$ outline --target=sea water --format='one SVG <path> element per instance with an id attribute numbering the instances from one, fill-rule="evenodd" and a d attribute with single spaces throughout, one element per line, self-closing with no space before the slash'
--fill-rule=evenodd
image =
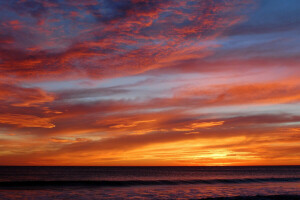
<path id="1" fill-rule="evenodd" d="M 261 166 L 227 167 L 14 167 L 4 166 L 0 168 L 0 199 L 199 199 L 223 197 L 251 196 L 288 195 L 300 195 L 300 166 Z"/>

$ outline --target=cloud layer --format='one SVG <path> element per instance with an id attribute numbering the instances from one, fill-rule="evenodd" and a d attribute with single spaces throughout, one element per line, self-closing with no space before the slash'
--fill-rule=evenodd
<path id="1" fill-rule="evenodd" d="M 261 0 L 228 1 L 224 0 L 203 1 L 195 0 L 171 1 L 133 0 L 123 1 L 107 0 L 63 1 L 18 0 L 0 2 L 0 165 L 270 165 L 282 165 L 299 164 L 300 116 L 298 109 L 300 101 L 299 61 L 300 41 L 298 37 L 300 19 L 297 12 L 300 7 L 299 1 L 290 0 L 286 2 Z"/>

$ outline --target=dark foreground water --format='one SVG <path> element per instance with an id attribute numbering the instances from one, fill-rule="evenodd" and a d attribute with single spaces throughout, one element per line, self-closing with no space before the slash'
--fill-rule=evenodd
<path id="1" fill-rule="evenodd" d="M 206 198 L 219 199 L 224 196 L 227 199 L 300 199 L 300 166 L 273 166 L 271 167 L 0 167 L 0 199 L 111 199 L 208 199 Z"/>

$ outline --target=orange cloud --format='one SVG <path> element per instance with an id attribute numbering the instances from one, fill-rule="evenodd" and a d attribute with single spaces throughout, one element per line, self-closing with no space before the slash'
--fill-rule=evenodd
<path id="1" fill-rule="evenodd" d="M 16 125 L 20 127 L 33 127 L 50 128 L 54 128 L 55 126 L 55 125 L 51 123 L 49 118 L 43 118 L 31 115 L 13 114 L 0 114 L 0 123 L 5 124 L 9 124 Z"/>
<path id="2" fill-rule="evenodd" d="M 131 124 L 125 125 L 127 124 L 121 124 L 110 126 L 110 128 L 124 128 L 135 127 L 139 125 L 140 124 L 146 123 L 150 123 L 155 121 L 157 120 L 146 120 L 142 121 L 136 121 Z"/>
<path id="3" fill-rule="evenodd" d="M 174 103 L 184 101 L 189 99 L 198 98 L 199 100 L 198 106 L 207 106 L 230 105 L 253 104 L 277 104 L 294 102 L 298 102 L 300 99 L 299 91 L 300 93 L 300 82 L 296 79 L 290 78 L 287 79 L 271 82 L 254 83 L 244 84 L 234 85 L 236 84 L 213 85 L 206 88 L 196 87 L 186 88 L 179 90 L 175 93 Z"/>
<path id="4" fill-rule="evenodd" d="M 2 60 L 0 67 L 3 76 L 17 76 L 23 79 L 40 78 L 60 78 L 86 76 L 98 79 L 116 77 L 141 73 L 153 69 L 166 67 L 178 61 L 187 59 L 196 58 L 199 53 L 204 57 L 209 54 L 211 45 L 201 45 L 204 41 L 213 39 L 227 27 L 234 25 L 240 17 L 238 11 L 249 3 L 246 1 L 237 1 L 225 2 L 221 1 L 209 2 L 192 0 L 193 5 L 183 2 L 170 1 L 164 2 L 132 1 L 122 9 L 113 6 L 115 2 L 109 2 L 119 15 L 106 16 L 96 9 L 91 9 L 100 5 L 99 1 L 91 4 L 65 3 L 71 7 L 70 11 L 62 10 L 58 2 L 51 5 L 41 3 L 39 9 L 34 13 L 22 2 L 19 6 L 24 6 L 23 10 L 16 10 L 16 14 L 25 15 L 30 18 L 35 18 L 38 24 L 31 24 L 26 20 L 10 23 L 5 27 L 4 32 L 9 34 L 16 25 L 21 26 L 20 30 L 14 30 L 16 35 L 21 36 L 15 42 L 15 46 L 0 47 L 0 56 Z M 75 22 L 70 25 L 74 31 L 71 35 L 66 35 L 66 30 L 57 28 L 57 20 L 53 19 L 53 12 Z M 36 40 L 31 45 L 24 43 L 30 32 Z M 80 20 L 74 21 L 78 13 L 78 9 L 82 10 L 81 18 L 85 19 L 85 24 Z M 160 16 L 166 12 L 173 12 L 168 18 Z M 186 9 L 178 12 L 183 5 Z M 235 14 L 231 16 L 226 14 L 230 12 Z M 14 66 L 18 66 L 18 70 L 13 70 Z M 59 32 L 63 37 L 56 37 Z M 37 49 L 33 51 L 25 49 Z M 64 38 L 69 38 L 65 42 Z M 46 13 L 42 8 L 48 11 Z"/>
<path id="5" fill-rule="evenodd" d="M 35 106 L 49 102 L 51 102 L 55 99 L 54 96 L 38 88 L 26 88 L 14 85 L 15 84 L 5 84 L 0 82 L 0 101 L 3 101 L 10 104 L 10 105 L 18 107 L 30 107 Z"/>
<path id="6" fill-rule="evenodd" d="M 224 121 L 220 121 L 216 122 L 207 122 L 195 123 L 191 124 L 191 127 L 194 128 L 205 128 L 210 127 L 223 125 Z"/>
<path id="7" fill-rule="evenodd" d="M 100 9 L 103 1 L 90 0 L 88 1 L 48 2 L 44 1 L 32 2 L 36 7 L 35 11 L 23 1 L 17 5 L 5 4 L 8 11 L 13 11 L 14 14 L 0 20 L 0 135 L 0 156 L 1 164 L 14 165 L 246 165 L 275 164 L 299 164 L 299 124 L 300 118 L 297 107 L 300 100 L 299 61 L 299 45 L 290 49 L 288 44 L 296 41 L 276 32 L 277 38 L 257 35 L 259 33 L 267 33 L 268 26 L 262 30 L 254 24 L 249 26 L 252 14 L 247 18 L 248 5 L 253 5 L 251 1 L 200 1 L 196 0 L 182 1 L 149 1 L 139 0 L 125 1 L 120 4 L 116 1 L 104 1 L 110 14 Z M 260 111 L 252 110 L 253 106 L 259 106 Z"/>
<path id="8" fill-rule="evenodd" d="M 92 141 L 83 140 L 74 142 L 70 140 L 58 142 L 59 139 L 54 141 L 60 145 L 51 150 L 45 151 L 34 151 L 23 154 L 5 155 L 1 155 L 0 158 L 7 163 L 13 164 L 24 163 L 28 165 L 32 164 L 49 165 L 57 164 L 64 165 L 80 165 L 87 163 L 90 165 L 134 165 L 135 162 L 139 165 L 223 165 L 231 165 L 268 164 L 268 162 L 283 164 L 295 164 L 299 163 L 299 154 L 294 152 L 299 152 L 299 138 L 292 134 L 283 135 L 272 128 L 272 134 L 263 133 L 251 134 L 248 132 L 241 135 L 240 130 L 229 130 L 236 132 L 235 136 L 229 135 L 222 130 L 217 134 L 210 137 L 204 136 L 203 133 L 199 135 L 189 135 L 177 134 L 173 135 L 170 133 L 164 134 L 160 133 L 149 135 L 138 135 L 124 136 L 117 138 L 104 139 Z M 31 148 L 36 148 L 40 145 L 37 144 Z"/>

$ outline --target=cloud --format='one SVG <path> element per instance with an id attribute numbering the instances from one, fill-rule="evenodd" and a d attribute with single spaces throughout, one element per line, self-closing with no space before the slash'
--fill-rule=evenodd
<path id="1" fill-rule="evenodd" d="M 120 87 L 108 87 L 106 88 L 95 88 L 75 89 L 58 91 L 55 92 L 55 95 L 58 101 L 59 100 L 76 99 L 94 97 L 101 97 L 106 96 L 106 97 L 111 95 L 128 93 L 129 91 L 128 89 Z"/>
<path id="2" fill-rule="evenodd" d="M 9 124 L 16 125 L 20 127 L 34 127 L 49 128 L 53 128 L 56 126 L 50 122 L 50 119 L 46 118 L 42 118 L 31 115 L 13 114 L 0 114 L 0 123 L 5 124 Z"/>
<path id="3" fill-rule="evenodd" d="M 181 102 L 188 101 L 194 104 L 196 103 L 196 106 L 208 106 L 229 105 L 252 104 L 276 104 L 296 102 L 300 101 L 300 97 L 298 94 L 299 88 L 299 82 L 292 77 L 287 79 L 268 82 L 257 83 L 241 84 L 215 85 L 211 86 L 206 89 L 199 87 L 185 87 L 177 91 L 174 96 L 174 100 L 170 99 L 170 103 L 180 106 Z"/>
<path id="4" fill-rule="evenodd" d="M 36 0 L 16 1 L 0 1 L 0 136 L 0 160 L 9 165 L 202 165 L 299 164 L 299 126 L 300 114 L 297 109 L 300 102 L 299 61 L 298 17 L 294 16 L 300 4 L 293 0 L 291 5 L 277 1 L 271 4 L 266 1 L 229 1 L 223 0 L 201 1 L 194 0 L 178 1 L 127 0 L 121 1 L 102 0 L 72 1 L 44 1 Z"/>
<path id="5" fill-rule="evenodd" d="M 53 95 L 46 92 L 39 88 L 26 88 L 19 86 L 16 85 L 12 83 L 1 83 L 0 81 L 0 101 L 4 102 L 16 107 L 31 107 L 38 106 L 45 103 L 50 102 L 52 102 L 55 98 Z"/>
<path id="6" fill-rule="evenodd" d="M 188 58 L 207 55 L 206 50 L 207 46 L 200 43 L 210 38 L 214 38 L 217 33 L 237 22 L 238 14 L 233 14 L 235 9 L 241 9 L 244 3 L 240 3 L 234 8 L 235 2 L 219 1 L 192 1 L 188 2 L 164 1 L 159 2 L 153 1 L 126 1 L 122 2 L 108 1 L 96 2 L 92 5 L 88 5 L 52 2 L 53 4 L 43 3 L 39 1 L 27 1 L 11 4 L 5 2 L 5 7 L 10 10 L 14 10 L 16 16 L 27 16 L 18 22 L 22 28 L 15 30 L 12 24 L 4 25 L 4 33 L 15 41 L 10 45 L 0 46 L 0 57 L 2 61 L 0 67 L 3 76 L 16 76 L 22 78 L 52 77 L 56 76 L 69 77 L 83 75 L 98 79 L 136 74 L 157 68 L 165 67 L 165 63 L 170 63 Z M 70 23 L 69 12 L 82 12 L 84 20 Z M 66 34 L 68 27 L 74 30 L 72 34 Z M 59 38 L 57 26 L 62 28 Z M 30 18 L 37 19 L 36 23 L 32 22 Z M 64 11 L 67 6 L 69 11 Z M 41 25 L 40 20 L 45 20 Z M 29 38 L 36 38 L 34 41 Z M 179 9 L 184 6 L 184 10 Z M 88 28 L 84 29 L 80 26 Z"/>
<path id="7" fill-rule="evenodd" d="M 112 126 L 109 127 L 111 128 L 124 128 L 135 127 L 139 125 L 139 124 L 148 123 L 154 122 L 156 120 L 145 120 L 141 121 L 135 121 L 131 124 L 125 125 L 127 124 L 120 124 Z"/>

